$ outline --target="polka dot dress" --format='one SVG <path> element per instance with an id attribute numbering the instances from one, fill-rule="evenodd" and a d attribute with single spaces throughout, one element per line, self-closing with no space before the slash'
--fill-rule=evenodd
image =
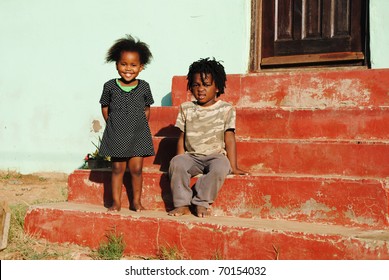
<path id="1" fill-rule="evenodd" d="M 145 106 L 149 106 L 154 103 L 149 84 L 143 80 L 138 80 L 138 84 L 132 91 L 128 92 L 123 91 L 116 83 L 116 79 L 112 79 L 105 83 L 100 101 L 101 106 L 109 106 L 109 114 L 102 140 L 99 153 L 103 156 L 120 157 L 133 157 L 138 156 L 142 157 L 154 155 L 154 149 L 150 129 L 144 110 Z"/>

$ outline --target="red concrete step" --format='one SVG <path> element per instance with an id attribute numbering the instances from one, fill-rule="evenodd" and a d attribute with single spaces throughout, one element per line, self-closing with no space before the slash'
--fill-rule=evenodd
<path id="1" fill-rule="evenodd" d="M 389 143 L 356 141 L 354 142 L 344 141 L 312 141 L 290 140 L 286 141 L 272 140 L 258 140 L 258 142 L 253 141 L 249 142 L 237 141 L 238 156 L 239 154 L 238 163 L 241 167 L 253 172 L 286 173 L 300 174 L 323 175 L 358 176 L 375 177 L 387 177 L 389 173 Z"/>
<path id="2" fill-rule="evenodd" d="M 389 141 L 342 141 L 320 140 L 308 140 L 290 139 L 286 140 L 270 139 L 242 139 L 237 137 L 238 163 L 240 167 L 254 173 L 258 172 L 273 173 L 288 173 L 322 175 L 365 176 L 376 177 L 387 177 L 389 173 Z M 144 166 L 153 170 L 167 171 L 171 158 L 175 155 L 177 138 L 164 138 L 154 137 L 154 144 L 156 152 L 156 156 L 145 158 L 144 162 Z"/>
<path id="3" fill-rule="evenodd" d="M 300 176 L 263 174 L 255 176 L 228 176 L 215 202 L 212 206 L 214 214 L 220 216 L 230 216 L 251 218 L 256 217 L 270 219 L 279 219 L 331 224 L 377 228 L 388 227 L 389 201 L 389 189 L 388 182 L 384 180 L 338 177 Z M 75 170 L 69 177 L 69 193 L 68 198 L 69 202 L 110 206 L 111 201 L 110 178 L 110 171 L 86 170 Z M 142 201 L 147 209 L 166 211 L 173 208 L 172 199 L 168 178 L 165 173 L 144 172 L 144 183 Z M 129 207 L 126 187 L 131 196 L 130 175 L 125 174 L 122 198 L 124 209 Z M 196 178 L 191 182 L 195 183 Z"/>
<path id="4" fill-rule="evenodd" d="M 151 107 L 150 114 L 149 124 L 151 131 L 152 135 L 156 136 L 165 137 L 177 137 L 179 133 L 178 129 L 174 127 L 176 120 L 178 112 L 178 106 L 168 107 L 160 107 Z"/>
<path id="5" fill-rule="evenodd" d="M 238 137 L 248 138 L 285 139 L 339 139 L 378 140 L 389 139 L 389 107 L 375 108 L 353 108 L 305 110 L 289 110 L 277 108 L 245 108 L 237 107 L 237 119 L 236 124 Z M 163 137 L 177 137 L 180 131 L 174 126 L 178 112 L 178 106 L 172 107 L 153 107 L 151 111 L 150 122 L 151 131 L 153 135 Z"/>
<path id="6" fill-rule="evenodd" d="M 327 225 L 318 225 L 293 221 L 288 221 L 253 219 L 243 219 L 227 217 L 211 217 L 204 219 L 195 217 L 191 215 L 182 217 L 171 217 L 162 212 L 155 212 L 149 211 L 140 213 L 132 212 L 124 209 L 119 213 L 109 213 L 101 206 L 62 202 L 43 205 L 31 206 L 26 215 L 24 225 L 26 232 L 53 242 L 64 243 L 68 242 L 97 249 L 102 242 L 106 242 L 106 234 L 114 230 L 124 238 L 126 254 L 149 257 L 156 257 L 163 248 L 173 248 L 187 259 L 270 259 L 291 260 L 346 259 L 355 260 L 370 259 L 374 260 L 383 259 L 389 259 L 389 236 L 387 231 L 379 230 L 368 230 Z"/>
<path id="7" fill-rule="evenodd" d="M 271 139 L 328 139 L 347 140 L 351 139 L 362 140 L 389 140 L 389 107 L 379 108 L 355 108 L 304 110 L 266 109 L 248 108 L 241 108 L 237 107 L 237 120 L 236 124 L 238 136 L 245 137 Z"/>
<path id="8" fill-rule="evenodd" d="M 300 70 L 284 72 L 265 72 L 249 74 L 237 74 L 227 75 L 227 87 L 222 99 L 241 107 L 253 107 L 260 108 L 273 107 L 312 108 L 343 107 L 376 106 L 389 106 L 389 99 L 387 93 L 389 86 L 389 69 L 340 69 L 329 69 L 317 70 L 309 69 L 309 71 Z M 183 102 L 191 99 L 191 94 L 186 89 L 186 85 L 187 81 L 185 76 L 174 76 L 172 82 L 172 101 L 173 105 L 178 105 Z"/>

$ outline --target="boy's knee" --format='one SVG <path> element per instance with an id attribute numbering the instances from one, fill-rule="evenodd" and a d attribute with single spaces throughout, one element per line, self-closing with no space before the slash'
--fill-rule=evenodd
<path id="1" fill-rule="evenodd" d="M 170 162 L 169 170 L 171 170 L 180 169 L 184 167 L 185 159 L 180 155 L 176 155 L 175 158 L 174 156 Z"/>
<path id="2" fill-rule="evenodd" d="M 209 170 L 209 173 L 211 173 L 217 178 L 223 179 L 229 174 L 230 170 L 229 166 L 217 165 L 218 166 L 213 166 L 213 168 Z"/>

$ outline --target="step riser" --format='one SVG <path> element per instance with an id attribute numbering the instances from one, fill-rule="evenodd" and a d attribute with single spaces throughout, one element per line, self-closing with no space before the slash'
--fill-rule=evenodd
<path id="1" fill-rule="evenodd" d="M 316 110 L 305 110 L 291 111 L 279 109 L 263 109 L 237 108 L 237 118 L 236 122 L 237 132 L 237 136 L 244 138 L 285 139 L 326 139 L 347 140 L 351 139 L 364 140 L 389 140 L 389 107 L 378 109 Z M 178 111 L 178 107 L 153 107 L 150 119 L 150 127 L 153 135 L 158 136 L 177 137 L 180 131 L 174 127 Z"/>
<path id="2" fill-rule="evenodd" d="M 272 107 L 313 108 L 338 107 L 379 106 L 389 106 L 389 99 L 387 95 L 387 90 L 389 87 L 389 69 L 371 69 L 369 70 L 331 71 L 323 71 L 311 72 L 303 71 L 271 73 L 263 73 L 244 75 L 227 75 L 227 85 L 225 93 L 221 98 L 238 106 L 245 107 L 267 108 Z M 172 93 L 172 101 L 173 105 L 178 105 L 183 102 L 191 99 L 191 95 L 186 89 L 186 76 L 173 76 Z"/>
<path id="3" fill-rule="evenodd" d="M 231 216 L 248 218 L 255 217 L 270 219 L 280 219 L 343 225 L 351 225 L 375 227 L 384 227 L 388 226 L 389 201 L 388 197 L 389 189 L 382 182 L 374 180 L 350 180 L 314 178 L 304 178 L 263 176 L 259 177 L 249 176 L 230 176 L 226 180 L 212 208 L 214 213 L 219 216 Z M 111 175 L 109 171 L 76 171 L 69 176 L 69 194 L 68 198 L 69 202 L 110 206 L 111 201 L 110 182 Z M 142 202 L 146 209 L 166 211 L 173 208 L 172 199 L 169 182 L 166 174 L 144 173 L 144 180 Z M 129 208 L 128 199 L 126 190 L 123 186 L 122 201 L 123 208 Z M 124 180 L 124 186 L 130 186 L 130 175 L 126 174 Z M 190 183 L 195 184 L 196 177 Z M 131 194 L 131 187 L 127 193 Z"/>
<path id="4" fill-rule="evenodd" d="M 356 139 L 360 140 L 379 139 L 389 140 L 389 108 L 386 109 L 368 110 L 308 110 L 298 111 L 245 109 L 241 111 L 237 110 L 237 135 L 244 138 L 245 137 L 271 139 L 328 139 L 343 140 Z"/>
<path id="5" fill-rule="evenodd" d="M 176 120 L 178 112 L 178 107 L 176 106 L 174 107 L 151 107 L 150 114 L 149 124 L 152 135 L 157 136 L 161 136 L 178 137 L 179 131 L 174 127 Z"/>
<path id="6" fill-rule="evenodd" d="M 239 165 L 248 169 L 253 172 L 284 173 L 290 173 L 320 175 L 327 174 L 332 175 L 386 177 L 389 173 L 389 144 L 361 144 L 337 143 L 259 143 L 237 142 L 238 160 Z"/>
<path id="7" fill-rule="evenodd" d="M 171 220 L 165 220 L 137 217 L 114 215 L 103 213 L 41 209 L 36 208 L 28 212 L 24 224 L 26 231 L 31 234 L 36 234 L 52 242 L 69 242 L 97 249 L 100 243 L 106 242 L 106 234 L 115 229 L 117 234 L 123 234 L 125 245 L 126 243 L 125 254 L 155 257 L 162 248 L 173 248 L 187 259 L 292 259 L 296 260 L 303 259 L 309 260 L 318 259 L 389 259 L 389 252 L 388 245 L 383 241 L 374 242 L 356 238 L 347 238 L 333 234 L 309 234 L 279 230 L 270 231 L 250 228 L 227 226 L 221 226 L 200 221 L 190 223 Z"/>
<path id="8" fill-rule="evenodd" d="M 314 142 L 296 141 L 290 142 L 270 140 L 254 142 L 242 141 L 238 139 L 237 143 L 238 161 L 238 165 L 242 168 L 254 173 L 290 173 L 320 175 L 364 176 L 375 177 L 386 177 L 389 173 L 389 144 L 381 143 L 345 142 L 318 141 Z M 144 163 L 144 167 L 153 170 L 167 171 L 171 158 L 175 155 L 177 140 L 176 138 L 154 138 L 154 145 L 156 152 L 156 156 L 145 158 Z"/>
<path id="9" fill-rule="evenodd" d="M 68 183 L 69 187 L 68 194 L 68 201 L 78 203 L 100 205 L 107 207 L 111 206 L 112 202 L 111 177 L 111 171 L 76 171 L 69 175 Z M 164 174 L 150 173 L 143 173 L 143 181 L 142 204 L 148 209 L 165 211 L 167 209 L 172 209 L 173 207 L 170 188 L 168 178 Z M 126 172 L 123 179 L 122 198 L 122 208 L 129 208 L 129 202 L 132 198 L 131 181 L 131 177 L 128 172 Z"/>

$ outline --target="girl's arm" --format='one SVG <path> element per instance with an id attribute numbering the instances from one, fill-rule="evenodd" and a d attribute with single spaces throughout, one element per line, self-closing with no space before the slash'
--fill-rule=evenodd
<path id="1" fill-rule="evenodd" d="M 227 153 L 227 158 L 229 159 L 232 170 L 232 174 L 241 175 L 247 175 L 250 173 L 249 172 L 239 169 L 237 165 L 237 158 L 236 145 L 235 132 L 231 130 L 227 130 L 224 134 L 225 140 L 225 145 Z"/>
<path id="2" fill-rule="evenodd" d="M 184 140 L 184 132 L 181 131 L 178 139 L 177 146 L 177 155 L 183 154 L 185 153 Z"/>
<path id="3" fill-rule="evenodd" d="M 150 106 L 146 106 L 144 110 L 145 110 L 146 119 L 149 121 L 150 115 Z"/>
<path id="4" fill-rule="evenodd" d="M 102 109 L 102 114 L 105 121 L 107 122 L 109 113 L 109 106 L 103 106 L 101 107 Z"/>

